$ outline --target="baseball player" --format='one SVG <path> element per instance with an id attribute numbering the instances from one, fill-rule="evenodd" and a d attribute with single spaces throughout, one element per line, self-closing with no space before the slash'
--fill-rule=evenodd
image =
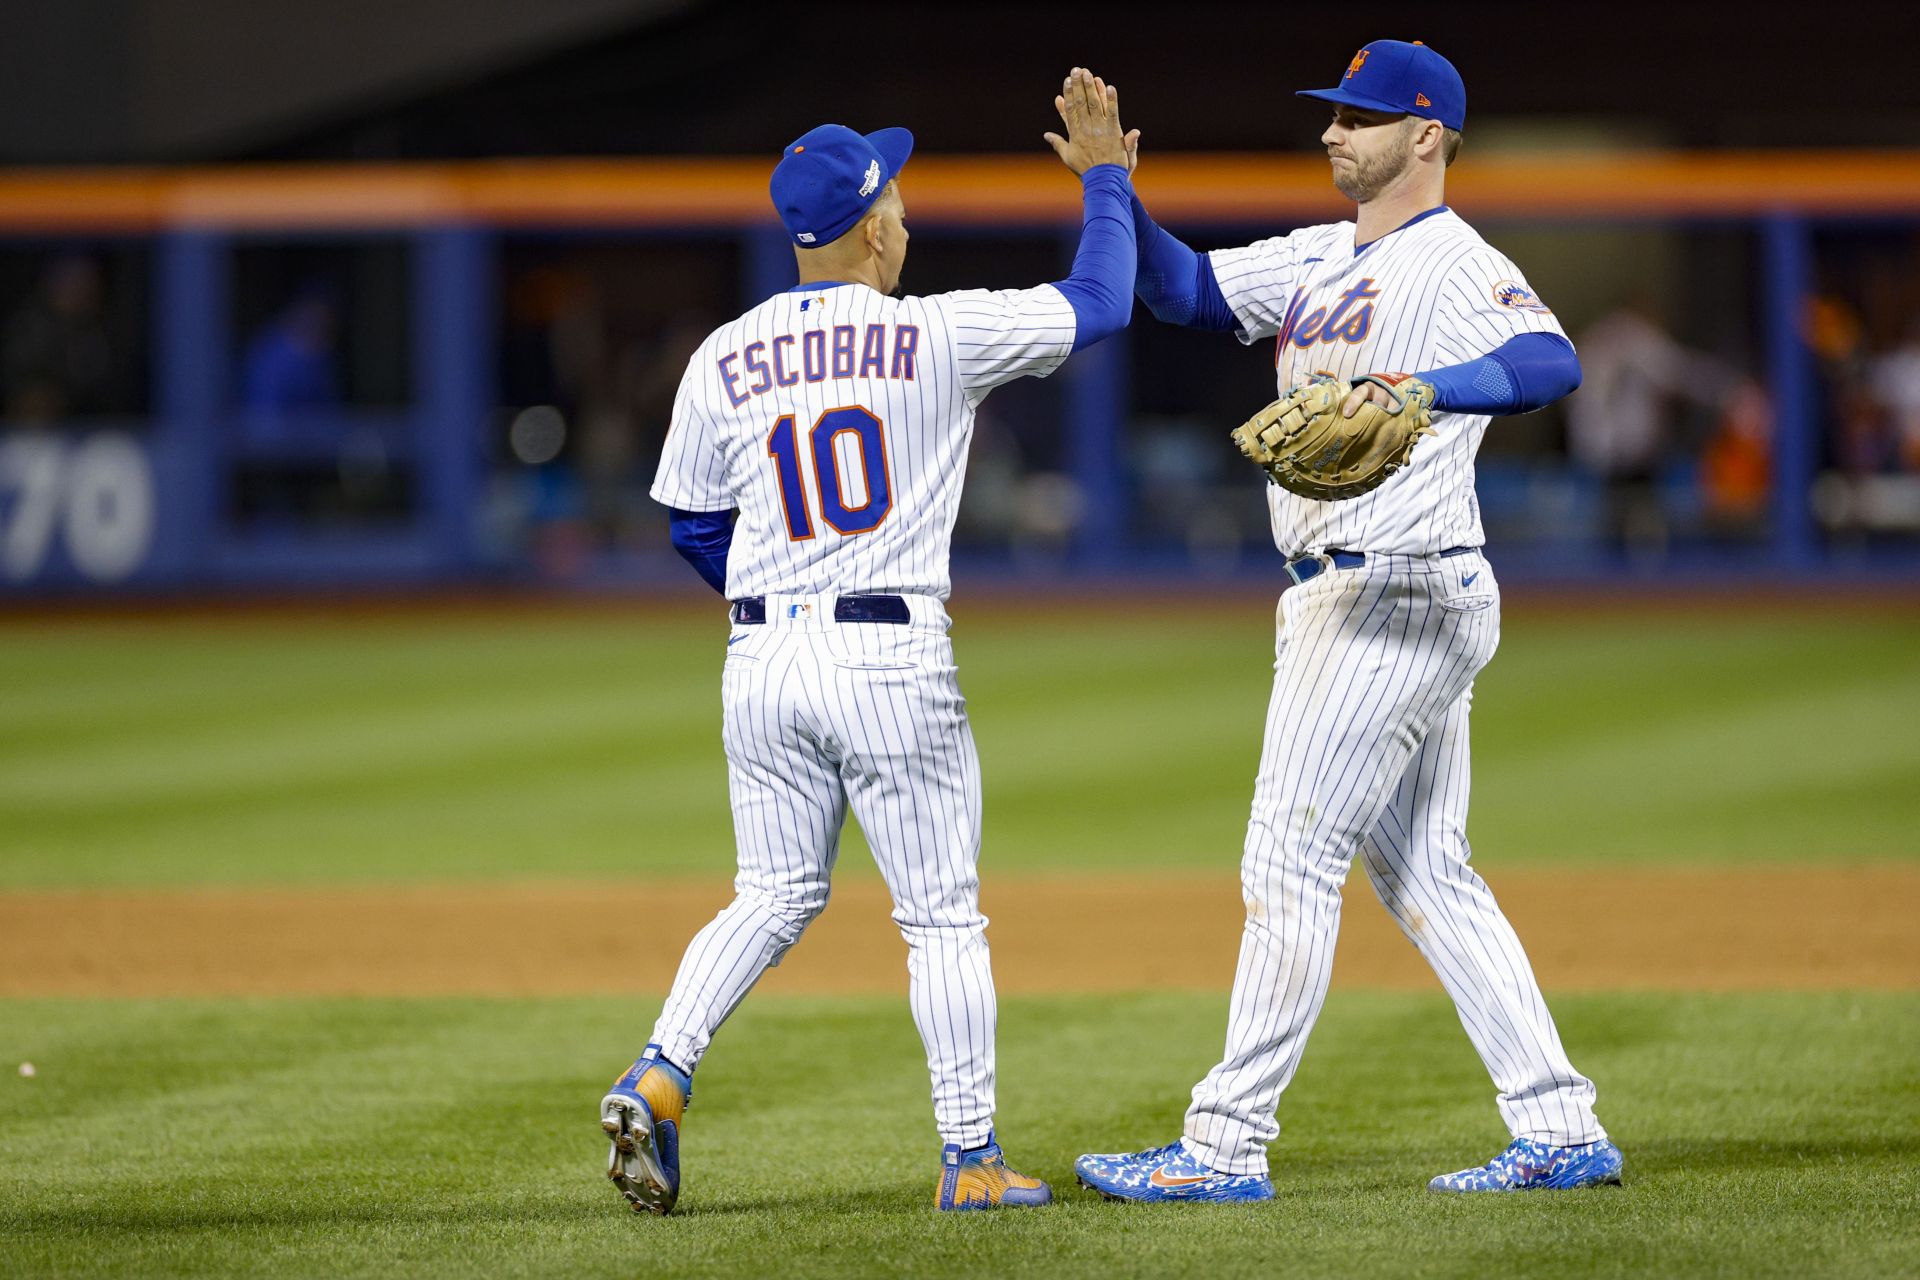
<path id="1" fill-rule="evenodd" d="M 716 330 L 688 362 L 652 496 L 672 509 L 673 542 L 731 602 L 722 684 L 725 747 L 738 856 L 735 900 L 691 941 L 645 1051 L 602 1100 L 599 1118 L 613 1142 L 608 1176 L 637 1210 L 668 1213 L 680 1193 L 679 1131 L 694 1072 L 723 1021 L 824 907 L 849 804 L 872 846 L 908 948 L 911 1010 L 926 1049 L 942 1155 L 934 1202 L 943 1211 L 1048 1204 L 1050 1187 L 1007 1167 L 993 1133 L 996 1002 L 978 897 L 982 781 L 948 636 L 949 552 L 976 407 L 993 388 L 1021 376 L 1047 376 L 1073 352 L 1124 328 L 1132 308 L 1135 244 L 1117 94 L 1079 69 L 1062 86 L 1066 136 L 1048 138 L 1084 185 L 1084 233 L 1069 277 L 1031 289 L 895 297 L 908 242 L 899 179 L 913 142 L 905 128 L 862 135 L 837 124 L 812 129 L 786 148 L 771 177 L 771 198 L 796 250 L 799 284 Z"/>
<path id="2" fill-rule="evenodd" d="M 1323 136 L 1336 188 L 1358 205 L 1355 221 L 1310 227 L 1241 248 L 1198 255 L 1156 226 L 1135 199 L 1140 295 L 1160 320 L 1273 342 L 1281 394 L 1324 374 L 1338 380 L 1327 414 L 1420 412 L 1407 465 L 1364 495 L 1326 501 L 1270 488 L 1271 527 L 1293 583 L 1279 599 L 1274 683 L 1241 868 L 1246 917 L 1223 1060 L 1195 1087 L 1181 1139 L 1150 1151 L 1079 1157 L 1078 1179 L 1110 1198 L 1142 1201 L 1270 1199 L 1267 1160 L 1279 1097 L 1294 1074 L 1327 990 L 1345 878 L 1357 853 L 1382 901 L 1439 975 L 1494 1082 L 1513 1143 L 1484 1166 L 1433 1178 L 1438 1192 L 1578 1187 L 1619 1180 L 1622 1158 L 1594 1115 L 1595 1088 L 1570 1062 L 1517 937 L 1470 862 L 1465 834 L 1469 778 L 1468 715 L 1473 679 L 1497 647 L 1501 603 L 1474 496 L 1473 458 L 1491 416 L 1538 410 L 1579 385 L 1579 362 L 1556 320 L 1514 265 L 1443 204 L 1443 179 L 1465 123 L 1465 87 L 1451 63 L 1423 44 L 1378 40 L 1357 52 L 1337 88 L 1303 93 L 1335 108 Z"/>

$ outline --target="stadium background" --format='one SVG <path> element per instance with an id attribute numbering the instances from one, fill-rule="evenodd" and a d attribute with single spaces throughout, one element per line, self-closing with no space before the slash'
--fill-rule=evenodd
<path id="1" fill-rule="evenodd" d="M 88 0 L 22 9 L 0 54 L 0 1055 L 0 1251 L 10 1273 L 573 1271 L 645 1259 L 687 1274 L 982 1271 L 1455 1274 L 1486 1266 L 1593 1273 L 1892 1274 L 1913 1269 L 1920 1044 L 1920 799 L 1920 109 L 1902 64 L 1920 20 L 1898 5 L 1788 23 L 1631 2 L 1594 21 L 1531 5 L 1376 6 L 1363 15 L 1275 5 L 739 5 L 626 0 L 306 5 Z M 1113 79 L 1146 143 L 1140 187 L 1168 226 L 1205 248 L 1337 216 L 1298 88 L 1332 81 L 1357 45 L 1383 34 L 1429 40 L 1463 70 L 1472 110 L 1449 201 L 1522 264 L 1581 348 L 1589 382 L 1570 402 L 1490 429 L 1478 487 L 1507 598 L 1505 646 L 1477 689 L 1475 858 L 1509 906 L 1630 1163 L 1626 1192 L 1570 1202 L 1451 1206 L 1418 1195 L 1425 1176 L 1500 1144 L 1483 1077 L 1432 978 L 1357 885 L 1328 1008 L 1273 1149 L 1281 1202 L 1263 1217 L 1115 1214 L 1080 1196 L 1032 1220 L 950 1225 L 924 1213 L 933 1138 L 884 894 L 851 831 L 834 908 L 726 1032 L 700 1076 L 684 1219 L 630 1222 L 599 1181 L 589 1107 L 647 1029 L 681 944 L 725 895 L 730 856 L 715 696 L 721 620 L 644 495 L 681 365 L 706 330 L 791 277 L 763 199 L 767 156 L 816 121 L 913 127 L 911 289 L 1030 284 L 1065 270 L 1077 202 L 1040 140 L 1059 73 L 1080 62 Z M 986 898 L 1002 991 L 1002 1136 L 1059 1187 L 1077 1150 L 1163 1141 L 1220 1040 L 1239 909 L 1234 879 L 1281 577 L 1259 497 L 1223 433 L 1272 392 L 1265 353 L 1142 321 L 1049 379 L 998 391 L 982 411 L 955 548 L 955 637 L 987 772 Z"/>

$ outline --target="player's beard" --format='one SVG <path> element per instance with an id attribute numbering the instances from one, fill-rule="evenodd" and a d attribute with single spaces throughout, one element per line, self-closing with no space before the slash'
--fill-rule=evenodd
<path id="1" fill-rule="evenodd" d="M 1332 166 L 1332 180 L 1337 190 L 1344 196 L 1361 204 L 1371 201 L 1400 177 L 1412 162 L 1413 152 L 1410 139 L 1403 136 L 1398 146 L 1372 156 L 1347 156 L 1352 162 L 1350 169 L 1342 170 L 1336 165 Z"/>

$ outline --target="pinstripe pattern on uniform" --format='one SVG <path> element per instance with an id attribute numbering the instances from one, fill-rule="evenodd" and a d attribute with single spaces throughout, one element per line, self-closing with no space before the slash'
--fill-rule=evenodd
<path id="1" fill-rule="evenodd" d="M 1416 372 L 1475 360 L 1521 332 L 1565 333 L 1550 312 L 1498 303 L 1495 288 L 1505 281 L 1525 287 L 1523 273 L 1449 209 L 1418 220 L 1355 251 L 1353 222 L 1313 226 L 1238 249 L 1214 251 L 1209 257 L 1223 293 L 1240 322 L 1243 342 L 1277 337 L 1276 386 L 1281 395 L 1319 371 L 1347 380 L 1372 371 Z M 1422 439 L 1405 468 L 1372 493 L 1341 502 L 1316 502 L 1271 485 L 1267 493 L 1276 545 L 1290 557 L 1334 548 L 1423 555 L 1485 541 L 1473 488 L 1473 460 L 1490 421 L 1487 416 L 1441 412 L 1433 416 L 1434 437 Z M 1339 307 L 1342 293 L 1365 279 L 1378 294 L 1363 340 L 1316 341 L 1304 349 L 1285 338 L 1290 313 L 1296 320 Z"/>
<path id="2" fill-rule="evenodd" d="M 767 624 L 738 630 L 745 637 L 728 651 L 723 678 L 724 735 L 739 863 L 734 901 L 690 943 L 652 1038 L 674 1062 L 697 1064 L 717 1030 L 762 973 L 788 950 L 825 906 L 847 807 L 861 823 L 895 903 L 893 917 L 907 942 L 911 1010 L 927 1050 L 937 1121 L 945 1142 L 984 1143 L 992 1123 L 995 1001 L 976 880 L 982 798 L 978 762 L 939 601 L 919 597 L 913 626 L 832 622 L 832 594 L 769 597 Z M 806 605 L 803 619 L 784 611 Z"/>
<path id="3" fill-rule="evenodd" d="M 740 510 L 728 563 L 728 598 L 779 592 L 854 591 L 932 595 L 944 599 L 950 592 L 948 559 L 976 406 L 990 389 L 1019 376 L 1047 376 L 1070 353 L 1077 323 L 1071 305 L 1051 284 L 1027 290 L 971 291 L 895 299 L 858 283 L 777 295 L 714 332 L 693 356 L 682 380 L 652 497 L 682 510 Z M 815 516 L 813 538 L 797 542 L 789 535 L 788 514 L 768 454 L 768 438 L 779 417 L 791 414 L 801 437 L 829 410 L 858 405 L 882 422 L 893 505 L 883 522 L 870 532 L 838 536 L 819 522 L 820 485 L 810 461 L 799 467 L 806 503 Z M 790 361 L 804 361 L 808 335 L 850 326 L 860 336 L 880 325 L 889 368 L 902 329 L 916 333 L 911 377 L 832 377 L 806 380 L 804 364 L 798 381 L 735 401 L 753 382 L 738 359 L 730 386 L 720 361 L 791 334 Z M 841 467 L 850 482 L 860 474 L 849 458 Z"/>
<path id="4" fill-rule="evenodd" d="M 1263 1172 L 1280 1094 L 1291 1079 L 1326 995 L 1341 906 L 1340 890 L 1356 850 L 1368 847 L 1386 877 L 1407 891 L 1384 899 L 1402 912 L 1419 911 L 1421 949 L 1450 963 L 1465 950 L 1477 984 L 1462 1015 L 1484 1025 L 1526 1028 L 1483 1052 L 1522 1124 L 1557 1136 L 1584 1130 L 1592 1115 L 1554 1114 L 1543 1094 L 1592 1096 L 1592 1086 L 1568 1064 L 1510 926 L 1480 932 L 1485 913 L 1465 890 L 1464 729 L 1468 690 L 1498 644 L 1498 588 L 1483 557 L 1372 556 L 1361 568 L 1324 574 L 1282 596 L 1274 687 L 1241 870 L 1247 913 L 1224 1058 L 1195 1089 L 1185 1134 L 1205 1163 L 1227 1174 Z M 1457 753 L 1454 779 L 1438 793 L 1426 776 Z M 1424 832 L 1417 844 L 1405 834 L 1416 825 Z M 1500 1038 L 1491 1031 L 1475 1043 L 1492 1045 Z"/>
<path id="5" fill-rule="evenodd" d="M 1282 596 L 1273 692 L 1241 870 L 1247 912 L 1223 1061 L 1195 1088 L 1185 1136 L 1204 1162 L 1226 1174 L 1264 1172 L 1279 1098 L 1294 1073 L 1326 995 L 1341 907 L 1340 887 L 1358 853 L 1384 905 L 1436 970 L 1497 1087 L 1501 1113 L 1515 1136 L 1567 1147 L 1606 1136 L 1593 1113 L 1595 1087 L 1571 1065 L 1517 936 L 1468 859 L 1468 726 L 1472 681 L 1498 645 L 1499 588 L 1483 556 L 1436 554 L 1484 540 L 1473 490 L 1473 459 L 1490 419 L 1441 412 L 1405 470 L 1361 499 L 1326 504 L 1268 488 L 1275 542 L 1289 557 L 1336 548 L 1367 553 L 1361 568 L 1325 572 Z M 1562 332 L 1513 264 L 1447 210 L 1355 249 L 1351 222 L 1311 228 L 1212 256 L 1215 273 L 1248 341 L 1276 337 L 1276 381 L 1282 392 L 1320 370 L 1345 380 L 1373 370 L 1415 372 L 1471 361 L 1522 332 Z M 1363 327 L 1344 319 L 1333 342 L 1320 340 L 1341 303 L 1363 296 L 1376 308 Z"/>
<path id="6" fill-rule="evenodd" d="M 1447 710 L 1424 742 L 1388 808 L 1362 845 L 1364 866 L 1380 900 L 1435 971 L 1456 1004 L 1462 1024 L 1497 1087 L 1500 1113 L 1513 1134 L 1556 1146 L 1582 1145 L 1605 1136 L 1592 1113 L 1596 1089 L 1570 1062 L 1519 939 L 1485 883 L 1472 868 L 1463 822 L 1471 776 L 1467 735 L 1471 688 Z"/>
<path id="7" fill-rule="evenodd" d="M 862 285 L 833 285 L 776 296 L 714 332 L 688 363 L 652 496 L 681 510 L 739 510 L 728 560 L 728 597 L 764 596 L 766 623 L 733 629 L 722 675 L 723 729 L 738 860 L 734 900 L 690 942 L 651 1038 L 671 1061 L 693 1070 L 718 1029 L 767 968 L 777 963 L 825 906 L 848 808 L 861 824 L 895 904 L 893 916 L 908 946 L 909 1006 L 925 1047 L 941 1140 L 971 1148 L 987 1141 L 993 1122 L 996 1000 L 978 895 L 982 779 L 947 633 L 948 559 L 976 406 L 992 388 L 1019 376 L 1046 376 L 1071 352 L 1077 319 L 1056 288 L 890 299 Z M 882 466 L 892 504 L 867 532 L 840 533 L 826 521 L 817 458 L 800 451 L 800 495 L 791 494 L 772 453 L 775 423 L 791 415 L 796 443 L 823 414 L 857 404 L 881 422 L 881 457 L 864 456 L 867 481 Z M 835 622 L 838 595 L 902 594 L 912 616 L 910 625 Z M 834 454 L 840 491 L 862 507 L 861 458 Z M 833 367 L 834 336 L 850 328 L 854 337 L 845 377 Z M 812 537 L 795 540 L 789 500 L 804 502 Z M 869 340 L 886 355 L 875 377 L 861 374 Z M 821 354 L 820 377 L 810 377 L 809 348 Z M 896 359 L 910 330 L 911 359 Z"/>

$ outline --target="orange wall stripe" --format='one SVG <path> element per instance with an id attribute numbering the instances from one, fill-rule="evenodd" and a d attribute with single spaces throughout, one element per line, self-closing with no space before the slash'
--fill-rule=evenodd
<path id="1" fill-rule="evenodd" d="M 221 227 L 240 230 L 409 227 L 464 220 L 503 227 L 746 225 L 772 223 L 766 193 L 767 164 L 757 159 L 511 160 L 439 165 L 318 165 L 164 169 L 0 172 L 0 234 L 151 232 L 174 227 Z M 1780 211 L 1816 214 L 1920 214 L 1920 152 L 1640 153 L 1631 154 L 1517 153 L 1474 154 L 1469 148 L 1449 176 L 1449 202 L 1471 216 L 1563 219 L 1589 217 L 1748 216 Z M 1315 155 L 1149 155 L 1137 183 L 1156 215 L 1171 221 L 1294 221 L 1347 216 L 1351 209 L 1331 190 L 1324 161 Z M 912 219 L 981 224 L 1071 222 L 1079 209 L 1075 184 L 1049 156 L 917 157 L 904 173 L 903 189 Z"/>

